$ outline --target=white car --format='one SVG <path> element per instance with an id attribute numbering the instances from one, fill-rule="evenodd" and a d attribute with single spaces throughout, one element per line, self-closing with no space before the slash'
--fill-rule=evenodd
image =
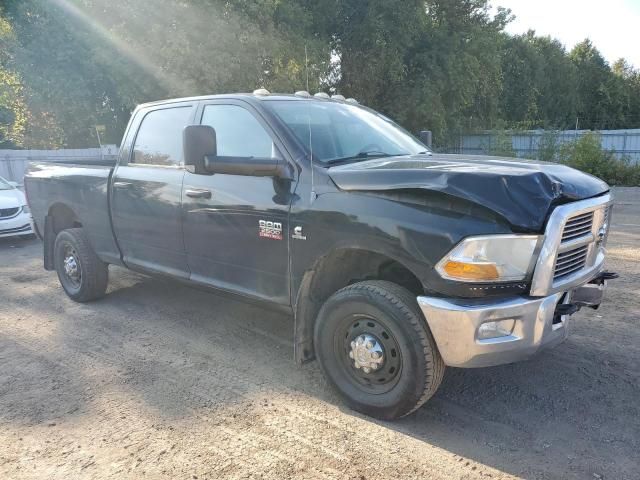
<path id="1" fill-rule="evenodd" d="M 33 223 L 31 215 L 24 193 L 17 188 L 15 182 L 9 182 L 0 176 L 0 238 L 12 236 L 29 236 L 34 234 Z"/>

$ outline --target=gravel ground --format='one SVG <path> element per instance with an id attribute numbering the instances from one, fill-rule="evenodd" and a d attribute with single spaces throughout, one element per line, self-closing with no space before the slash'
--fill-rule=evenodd
<path id="1" fill-rule="evenodd" d="M 75 304 L 63 294 L 55 274 L 41 269 L 41 246 L 38 241 L 0 240 L 0 479 L 166 478 L 175 479 L 262 478 L 338 478 L 343 479 L 424 478 L 487 478 L 640 479 L 640 214 L 640 189 L 618 189 L 607 267 L 622 274 L 612 283 L 605 303 L 598 311 L 584 310 L 574 317 L 568 341 L 524 363 L 487 369 L 449 369 L 437 395 L 415 415 L 394 423 L 374 421 L 346 409 L 324 381 L 316 362 L 299 368 L 293 363 L 291 318 L 238 301 L 112 267 L 108 297 L 92 304 Z"/>

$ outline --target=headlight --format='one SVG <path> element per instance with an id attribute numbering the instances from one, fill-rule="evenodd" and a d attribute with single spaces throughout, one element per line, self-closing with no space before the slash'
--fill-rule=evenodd
<path id="1" fill-rule="evenodd" d="M 23 213 L 29 214 L 30 212 L 29 206 L 27 205 L 23 205 L 22 208 L 22 212 L 25 212 Z"/>
<path id="2" fill-rule="evenodd" d="M 541 237 L 536 235 L 494 235 L 488 236 L 470 237 L 462 241 L 455 247 L 436 265 L 436 269 L 443 278 L 453 280 L 465 282 L 497 282 L 520 281 L 526 278 L 531 271 L 535 263 L 534 254 L 537 244 Z"/>

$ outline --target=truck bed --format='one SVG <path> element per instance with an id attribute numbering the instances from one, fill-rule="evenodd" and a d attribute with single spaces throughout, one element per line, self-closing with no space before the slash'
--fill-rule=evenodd
<path id="1" fill-rule="evenodd" d="M 68 208 L 71 204 L 76 211 L 70 212 L 83 225 L 98 256 L 106 261 L 120 262 L 120 254 L 111 229 L 108 194 L 109 182 L 115 162 L 111 160 L 99 161 L 92 160 L 87 162 L 61 163 L 42 162 L 30 164 L 28 174 L 25 178 L 25 186 L 37 231 L 42 235 L 44 231 L 44 219 L 55 209 Z"/>

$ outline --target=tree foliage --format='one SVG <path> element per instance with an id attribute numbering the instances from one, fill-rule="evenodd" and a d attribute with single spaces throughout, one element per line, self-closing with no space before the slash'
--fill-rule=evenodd
<path id="1" fill-rule="evenodd" d="M 611 67 L 588 39 L 569 52 L 556 40 L 531 33 L 510 37 L 503 30 L 512 17 L 506 9 L 491 14 L 486 0 L 194 0 L 3 0 L 0 13 L 0 142 L 32 147 L 87 146 L 97 144 L 95 125 L 107 127 L 103 142 L 118 143 L 132 109 L 137 103 L 170 97 L 250 90 L 263 86 L 273 91 L 322 90 L 352 96 L 392 117 L 412 130 L 431 129 L 438 144 L 450 143 L 460 132 L 502 126 L 506 128 L 571 127 L 578 121 L 580 128 L 636 128 L 640 122 L 640 73 L 621 59 Z"/>
<path id="2" fill-rule="evenodd" d="M 15 37 L 12 26 L 4 19 L 0 17 L 0 147 L 4 148 L 8 147 L 13 148 L 22 146 L 24 137 L 27 115 L 22 83 L 20 76 L 10 68 L 10 53 Z"/>
<path id="3" fill-rule="evenodd" d="M 571 60 L 560 42 L 549 37 L 538 37 L 532 30 L 523 35 L 506 38 L 502 52 L 503 91 L 500 100 L 500 117 L 512 127 L 526 129 L 564 126 L 568 126 L 576 120 L 578 95 L 576 88 L 578 69 Z"/>

